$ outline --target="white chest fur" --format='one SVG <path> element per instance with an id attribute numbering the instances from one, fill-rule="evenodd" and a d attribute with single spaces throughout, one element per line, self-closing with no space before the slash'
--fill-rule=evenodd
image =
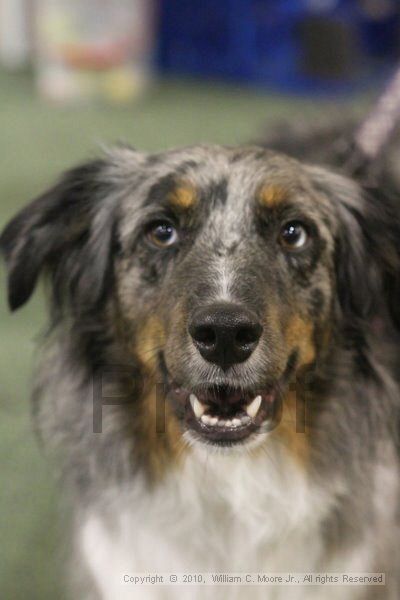
<path id="1" fill-rule="evenodd" d="M 183 466 L 175 470 L 151 492 L 138 480 L 133 489 L 113 493 L 111 499 L 105 499 L 106 511 L 99 509 L 86 516 L 78 532 L 80 551 L 103 600 L 181 598 L 235 598 L 292 599 L 318 598 L 317 588 L 223 587 L 202 588 L 186 587 L 179 590 L 169 587 L 144 587 L 122 586 L 123 576 L 130 573 L 269 572 L 303 572 L 327 570 L 327 565 L 321 564 L 322 540 L 319 531 L 320 521 L 331 505 L 326 495 L 316 490 L 301 467 L 270 448 L 264 452 L 259 449 L 255 455 L 243 453 L 230 455 L 210 454 L 194 449 Z M 343 588 L 326 588 L 324 598 L 346 598 Z M 353 588 L 351 598 L 356 598 Z"/>

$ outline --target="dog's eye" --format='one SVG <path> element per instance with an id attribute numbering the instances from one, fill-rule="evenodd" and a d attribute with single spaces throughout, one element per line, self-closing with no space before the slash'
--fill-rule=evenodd
<path id="1" fill-rule="evenodd" d="M 148 239 L 155 245 L 160 248 L 166 248 L 171 246 L 177 243 L 178 239 L 178 233 L 176 228 L 168 221 L 158 221 L 149 225 L 147 232 Z"/>
<path id="2" fill-rule="evenodd" d="M 282 228 L 280 234 L 280 242 L 285 248 L 290 249 L 298 250 L 304 248 L 308 241 L 309 237 L 306 227 L 302 223 L 298 221 L 292 221 L 285 224 Z"/>

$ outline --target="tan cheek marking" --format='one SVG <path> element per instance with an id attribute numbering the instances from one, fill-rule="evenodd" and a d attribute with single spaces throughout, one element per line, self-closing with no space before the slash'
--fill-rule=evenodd
<path id="1" fill-rule="evenodd" d="M 179 461 L 179 457 L 183 455 L 184 444 L 179 424 L 164 395 L 162 376 L 159 372 L 157 354 L 165 345 L 165 331 L 161 322 L 157 317 L 151 317 L 143 325 L 138 332 L 137 338 L 136 353 L 142 365 L 143 388 L 142 393 L 140 414 L 139 415 L 137 449 L 144 461 L 148 463 L 150 481 L 160 480 L 166 472 L 170 468 Z"/>
<path id="2" fill-rule="evenodd" d="M 156 317 L 150 317 L 147 321 L 146 320 L 138 330 L 135 341 L 135 352 L 142 364 L 147 370 L 151 370 L 155 368 L 157 364 L 157 359 L 158 351 L 164 347 L 165 341 L 165 332 L 161 320 Z"/>
<path id="3" fill-rule="evenodd" d="M 282 401 L 282 407 L 279 419 L 274 428 L 269 434 L 264 444 L 255 448 L 251 453 L 258 454 L 264 454 L 266 449 L 275 447 L 279 449 L 284 449 L 290 456 L 295 464 L 304 471 L 307 470 L 310 460 L 310 433 L 304 421 L 304 406 L 301 397 L 296 391 L 291 389 Z"/>
<path id="4" fill-rule="evenodd" d="M 276 427 L 271 433 L 271 443 L 277 442 L 283 444 L 294 460 L 301 468 L 306 469 L 309 463 L 310 449 L 310 433 L 305 420 L 305 412 L 306 408 L 304 399 L 307 395 L 307 390 L 303 389 L 297 380 L 289 390 L 282 402 L 282 411 L 280 420 Z M 314 331 L 313 323 L 305 320 L 296 314 L 290 319 L 285 331 L 285 338 L 288 354 L 295 348 L 299 348 L 299 368 L 311 364 L 315 359 L 316 351 L 313 339 Z"/>
<path id="5" fill-rule="evenodd" d="M 312 322 L 304 320 L 301 316 L 296 315 L 291 318 L 286 329 L 285 336 L 288 352 L 289 354 L 293 348 L 298 348 L 300 353 L 299 358 L 300 367 L 310 364 L 315 360 L 316 352 L 313 339 L 314 327 Z"/>
<path id="6" fill-rule="evenodd" d="M 283 444 L 294 460 L 297 464 L 304 468 L 308 465 L 310 452 L 309 433 L 303 418 L 304 413 L 303 402 L 301 395 L 297 390 L 291 389 L 283 401 L 282 413 L 280 421 L 276 428 L 271 434 L 271 443 L 277 442 Z"/>
<path id="7" fill-rule="evenodd" d="M 278 448 L 284 447 L 295 463 L 303 470 L 308 469 L 310 450 L 309 435 L 304 416 L 304 392 L 298 383 L 290 388 L 282 400 L 281 413 L 275 427 L 269 434 L 265 443 L 266 447 L 276 444 Z M 315 349 L 313 341 L 313 334 L 314 330 L 313 323 L 306 321 L 296 314 L 289 321 L 283 332 L 285 349 L 281 358 L 284 362 L 295 347 L 299 349 L 299 357 L 300 367 L 313 362 L 315 355 Z M 273 332 L 281 332 L 282 315 L 278 304 L 269 304 L 266 318 Z M 265 446 L 260 449 L 256 448 L 255 452 L 265 451 Z"/>
<path id="8" fill-rule="evenodd" d="M 148 465 L 149 480 L 153 482 L 160 481 L 167 472 L 175 466 L 179 465 L 186 449 L 179 424 L 163 394 L 161 386 L 157 387 L 157 382 L 153 380 L 149 382 L 148 388 L 143 396 L 138 426 L 138 438 L 137 443 L 138 449 L 144 460 Z"/>
<path id="9" fill-rule="evenodd" d="M 197 194 L 195 189 L 191 185 L 187 184 L 181 184 L 172 192 L 168 196 L 168 200 L 170 204 L 177 208 L 184 209 L 188 209 L 194 206 L 197 202 Z"/>
<path id="10" fill-rule="evenodd" d="M 261 190 L 259 198 L 260 204 L 265 206 L 269 208 L 274 208 L 278 206 L 288 198 L 288 194 L 286 190 L 282 187 L 278 185 L 266 185 Z"/>
<path id="11" fill-rule="evenodd" d="M 265 315 L 266 331 L 266 335 L 273 353 L 273 359 L 270 365 L 269 370 L 271 376 L 280 377 L 287 360 L 285 344 L 282 340 L 282 317 L 279 305 L 273 301 L 268 301 Z"/>

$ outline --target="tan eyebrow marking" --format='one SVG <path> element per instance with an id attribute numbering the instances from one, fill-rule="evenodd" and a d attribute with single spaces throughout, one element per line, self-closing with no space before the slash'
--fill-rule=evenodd
<path id="1" fill-rule="evenodd" d="M 174 206 L 178 208 L 184 209 L 188 209 L 194 206 L 197 202 L 198 198 L 197 193 L 194 187 L 187 183 L 180 183 L 168 196 L 168 201 Z"/>
<path id="2" fill-rule="evenodd" d="M 282 187 L 278 185 L 274 184 L 266 185 L 261 189 L 259 196 L 259 203 L 270 208 L 274 208 L 278 206 L 283 202 L 288 199 L 288 192 Z"/>

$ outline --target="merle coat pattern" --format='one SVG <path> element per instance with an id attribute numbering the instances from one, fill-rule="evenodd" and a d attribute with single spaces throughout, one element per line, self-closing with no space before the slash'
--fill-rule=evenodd
<path id="1" fill-rule="evenodd" d="M 9 304 L 13 311 L 27 302 L 42 274 L 49 288 L 50 326 L 45 338 L 33 396 L 35 424 L 46 449 L 56 462 L 73 509 L 71 580 L 82 598 L 201 598 L 202 587 L 120 587 L 123 575 L 134 572 L 309 571 L 386 572 L 386 587 L 207 587 L 209 598 L 322 598 L 396 600 L 399 595 L 399 445 L 400 399 L 397 375 L 400 262 L 400 220 L 394 190 L 366 186 L 334 171 L 256 146 L 233 148 L 202 146 L 149 155 L 121 146 L 100 159 L 71 170 L 50 190 L 22 210 L 4 230 L 0 244 L 7 264 Z M 246 358 L 210 357 L 192 331 L 195 315 L 209 306 L 243 307 L 258 326 L 257 338 L 245 340 Z M 257 416 L 232 424 L 256 393 L 263 399 Z M 194 394 L 211 419 L 231 424 L 214 426 L 196 417 L 190 398 Z"/>

